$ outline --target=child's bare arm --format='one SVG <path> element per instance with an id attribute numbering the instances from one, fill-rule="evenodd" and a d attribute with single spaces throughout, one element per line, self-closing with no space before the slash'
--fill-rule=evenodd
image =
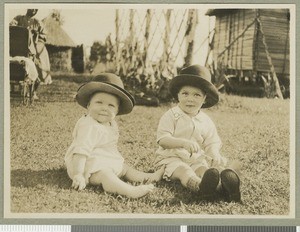
<path id="1" fill-rule="evenodd" d="M 159 145 L 166 149 L 182 148 L 186 149 L 189 153 L 195 153 L 199 151 L 200 151 L 200 147 L 198 143 L 196 142 L 185 139 L 172 137 L 173 136 L 167 136 L 165 137 L 160 139 L 158 143 L 159 143 Z"/>
<path id="2" fill-rule="evenodd" d="M 76 153 L 73 156 L 72 164 L 74 173 L 72 187 L 75 189 L 81 190 L 85 188 L 86 184 L 85 178 L 84 176 L 84 172 L 86 160 L 86 156 L 85 155 Z"/>

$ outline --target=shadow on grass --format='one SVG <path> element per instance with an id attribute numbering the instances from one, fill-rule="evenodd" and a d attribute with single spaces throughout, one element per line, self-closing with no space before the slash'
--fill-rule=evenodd
<path id="1" fill-rule="evenodd" d="M 16 187 L 35 187 L 38 185 L 56 186 L 58 188 L 66 189 L 70 189 L 71 181 L 67 174 L 66 169 L 62 168 L 57 169 L 41 170 L 37 171 L 29 170 L 24 170 L 20 169 L 14 170 L 11 171 L 11 186 Z"/>
<path id="2" fill-rule="evenodd" d="M 182 186 L 180 182 L 174 181 L 176 182 L 171 182 L 163 181 L 159 183 L 158 187 L 161 188 L 166 188 L 175 193 L 173 199 L 169 201 L 169 206 L 174 206 L 181 205 L 181 203 L 186 204 L 201 204 L 222 202 L 224 201 L 224 197 L 220 193 L 216 193 L 216 194 L 213 198 L 209 200 L 204 198 L 200 193 L 194 192 L 191 191 Z"/>
<path id="3" fill-rule="evenodd" d="M 72 182 L 68 176 L 67 172 L 65 168 L 59 168 L 57 169 L 41 170 L 37 171 L 29 170 L 25 170 L 19 169 L 11 171 L 11 187 L 33 188 L 41 185 L 63 189 L 70 189 Z M 199 193 L 192 192 L 183 187 L 179 182 L 172 182 L 162 181 L 157 184 L 157 188 L 166 189 L 174 193 L 174 198 L 168 200 L 168 205 L 173 206 L 177 206 L 182 204 L 205 203 L 207 201 L 203 199 Z M 96 192 L 103 192 L 102 186 L 88 186 L 89 189 Z M 162 205 L 166 204 L 166 200 L 162 200 Z M 215 200 L 220 202 L 219 196 Z"/>

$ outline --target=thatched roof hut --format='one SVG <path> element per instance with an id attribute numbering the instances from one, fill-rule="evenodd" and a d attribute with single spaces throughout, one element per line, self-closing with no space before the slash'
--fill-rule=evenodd
<path id="1" fill-rule="evenodd" d="M 289 76 L 289 9 L 212 9 L 207 11 L 206 15 L 215 16 L 215 32 L 213 42 L 213 58 L 215 65 L 222 65 L 229 70 L 234 70 L 242 75 L 243 71 L 250 70 L 254 72 L 270 72 L 270 58 L 278 76 Z M 271 57 L 266 57 L 268 52 Z"/>
<path id="2" fill-rule="evenodd" d="M 44 25 L 47 36 L 46 46 L 48 51 L 51 67 L 51 71 L 72 71 L 72 50 L 76 45 L 66 32 L 62 29 L 61 25 L 62 23 L 59 12 L 54 10 L 50 15 L 42 20 Z"/>

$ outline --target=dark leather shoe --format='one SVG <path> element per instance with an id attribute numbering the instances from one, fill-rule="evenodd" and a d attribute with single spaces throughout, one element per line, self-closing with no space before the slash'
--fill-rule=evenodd
<path id="1" fill-rule="evenodd" d="M 241 201 L 240 184 L 240 180 L 237 174 L 233 170 L 229 169 L 226 169 L 222 171 L 220 175 L 221 179 L 222 191 L 226 202 L 239 202 Z"/>
<path id="2" fill-rule="evenodd" d="M 206 170 L 202 178 L 202 180 L 199 186 L 201 197 L 202 195 L 203 199 L 210 200 L 214 200 L 216 193 L 216 189 L 218 185 L 220 178 L 219 171 L 215 168 L 211 168 L 207 170 Z"/>

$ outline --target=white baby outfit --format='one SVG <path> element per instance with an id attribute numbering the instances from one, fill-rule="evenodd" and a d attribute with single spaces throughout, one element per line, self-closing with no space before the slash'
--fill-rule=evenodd
<path id="1" fill-rule="evenodd" d="M 77 122 L 74 129 L 73 134 L 73 141 L 66 153 L 65 158 L 65 162 L 67 167 L 67 171 L 70 178 L 73 179 L 74 174 L 72 166 L 72 162 L 73 154 L 78 153 L 86 156 L 87 158 L 84 173 L 85 178 L 88 179 L 92 173 L 102 170 L 109 169 L 113 171 L 116 175 L 120 176 L 123 169 L 124 159 L 117 149 L 117 146 L 119 135 L 117 123 L 114 120 L 109 126 L 103 125 L 98 122 L 88 115 L 87 115 L 80 118 Z"/>

